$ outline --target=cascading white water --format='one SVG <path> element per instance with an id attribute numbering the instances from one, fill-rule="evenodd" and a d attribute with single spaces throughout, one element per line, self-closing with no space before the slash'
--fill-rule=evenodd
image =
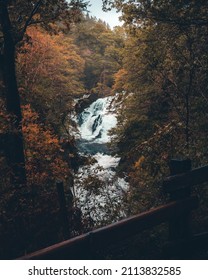
<path id="1" fill-rule="evenodd" d="M 79 115 L 78 120 L 78 127 L 80 135 L 80 138 L 78 142 L 79 152 L 88 153 L 92 155 L 98 153 L 104 153 L 108 155 L 109 151 L 107 143 L 111 142 L 111 137 L 109 136 L 109 132 L 112 128 L 116 126 L 117 120 L 115 112 L 110 112 L 110 105 L 114 97 L 106 97 L 104 98 L 100 98 L 93 103 Z"/>
<path id="2" fill-rule="evenodd" d="M 122 211 L 119 212 L 119 203 L 121 203 L 121 198 L 124 192 L 128 191 L 128 183 L 122 178 L 117 177 L 115 169 L 119 162 L 120 158 L 111 154 L 108 144 L 111 140 L 111 137 L 108 132 L 117 125 L 117 118 L 115 105 L 117 96 L 111 97 L 100 98 L 93 103 L 80 114 L 77 121 L 80 136 L 77 141 L 80 152 L 86 155 L 91 155 L 93 162 L 91 165 L 82 166 L 79 170 L 75 182 L 76 196 L 79 198 L 78 201 L 81 208 L 84 213 L 90 213 L 90 216 L 95 220 L 115 220 L 124 215 Z"/>
<path id="3" fill-rule="evenodd" d="M 90 107 L 84 110 L 84 112 L 80 114 L 79 121 L 79 125 L 80 123 L 79 129 L 81 137 L 83 140 L 92 141 L 96 143 L 106 143 L 110 141 L 110 138 L 108 134 L 109 130 L 116 126 L 117 122 L 116 115 L 115 113 L 109 113 L 109 107 L 113 97 L 108 97 L 104 98 L 101 98 L 96 101 L 90 105 Z"/>

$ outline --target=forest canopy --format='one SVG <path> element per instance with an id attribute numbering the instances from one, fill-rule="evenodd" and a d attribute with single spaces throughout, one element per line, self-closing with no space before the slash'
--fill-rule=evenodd
<path id="1" fill-rule="evenodd" d="M 0 257 L 15 258 L 24 253 L 36 250 L 66 239 L 66 234 L 61 225 L 56 184 L 57 180 L 64 182 L 66 197 L 67 211 L 69 218 L 68 237 L 76 236 L 106 222 L 101 214 L 95 221 L 79 207 L 79 197 L 76 197 L 73 187 L 79 169 L 86 165 L 89 170 L 94 160 L 92 156 L 80 153 L 77 138 L 78 124 L 75 117 L 99 98 L 112 97 L 111 111 L 117 115 L 117 126 L 110 131 L 111 141 L 110 145 L 111 156 L 119 157 L 119 163 L 115 170 L 117 178 L 125 178 L 128 184 L 128 191 L 124 192 L 119 207 L 114 205 L 109 197 L 107 206 L 108 222 L 115 221 L 121 212 L 124 218 L 167 203 L 167 198 L 161 190 L 161 182 L 169 173 L 168 165 L 171 159 L 191 159 L 193 168 L 207 164 L 208 124 L 208 1 L 142 0 L 103 0 L 104 11 L 115 7 L 120 12 L 124 25 L 110 28 L 108 24 L 97 18 L 90 16 L 87 10 L 89 3 L 81 0 L 23 1 L 10 1 L 0 1 L 0 195 L 0 238 Z M 99 194 L 104 185 L 98 177 L 89 175 L 82 178 L 83 192 Z M 206 230 L 208 226 L 206 217 L 208 193 L 205 189 L 194 191 L 201 200 L 202 208 L 196 219 Z M 14 245 L 13 252 L 9 251 L 9 243 Z M 103 169 L 99 167 L 95 173 Z"/>

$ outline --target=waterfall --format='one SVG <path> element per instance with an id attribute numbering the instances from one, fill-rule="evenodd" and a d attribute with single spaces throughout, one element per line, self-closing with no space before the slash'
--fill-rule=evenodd
<path id="1" fill-rule="evenodd" d="M 108 133 L 112 128 L 116 126 L 117 122 L 116 113 L 109 112 L 109 108 L 112 101 L 113 97 L 106 97 L 104 98 L 100 98 L 93 103 L 78 116 L 78 127 L 80 134 L 80 138 L 78 144 L 80 151 L 86 153 L 95 154 L 99 152 L 107 154 L 109 152 L 107 147 L 107 143 L 109 143 L 111 139 Z"/>
<path id="2" fill-rule="evenodd" d="M 102 220 L 109 221 L 115 221 L 125 214 L 118 210 L 121 206 L 123 194 L 128 190 L 128 184 L 124 178 L 119 178 L 116 174 L 116 168 L 118 165 L 120 158 L 112 155 L 112 152 L 108 145 L 112 139 L 109 133 L 112 128 L 116 127 L 117 123 L 116 104 L 116 96 L 109 96 L 111 97 L 99 98 L 94 102 L 77 117 L 77 122 L 79 133 L 79 138 L 77 139 L 77 143 L 80 153 L 91 158 L 90 164 L 80 167 L 79 171 L 76 177 L 75 183 L 76 195 L 79 198 L 78 201 L 83 213 L 90 215 L 94 220 L 98 221 Z"/>

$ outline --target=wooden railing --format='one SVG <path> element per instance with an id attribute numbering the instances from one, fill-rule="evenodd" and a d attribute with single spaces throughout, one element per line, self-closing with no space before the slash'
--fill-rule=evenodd
<path id="1" fill-rule="evenodd" d="M 169 241 L 167 249 L 181 247 L 182 242 L 187 248 L 190 242 L 196 245 L 196 241 L 202 242 L 204 239 L 208 240 L 207 234 L 196 236 L 192 234 L 190 225 L 191 217 L 191 212 L 198 207 L 198 198 L 195 196 L 191 196 L 191 186 L 200 184 L 208 181 L 208 166 L 202 167 L 197 169 L 191 170 L 191 162 L 188 160 L 182 161 L 172 160 L 170 166 L 171 176 L 165 179 L 163 183 L 163 190 L 170 195 L 170 203 L 167 204 L 154 209 L 107 226 L 103 227 L 79 236 L 54 245 L 22 257 L 19 259 L 96 259 L 96 252 L 110 244 L 123 240 L 143 231 L 154 227 L 165 222 L 169 225 Z"/>

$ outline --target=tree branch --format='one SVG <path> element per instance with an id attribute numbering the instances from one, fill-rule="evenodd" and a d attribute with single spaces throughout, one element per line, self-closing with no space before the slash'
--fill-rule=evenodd
<path id="1" fill-rule="evenodd" d="M 27 20 L 23 29 L 23 33 L 24 31 L 25 33 L 28 26 L 33 18 L 34 15 L 36 14 L 42 3 L 42 0 L 39 0 L 35 5 L 28 19 Z"/>
<path id="2" fill-rule="evenodd" d="M 43 1 L 44 0 L 39 0 L 34 6 L 34 7 L 25 23 L 25 24 L 19 37 L 16 42 L 17 43 L 22 40 L 23 37 L 26 31 L 28 26 L 30 25 L 32 20 L 34 16 L 38 11 Z"/>
<path id="3" fill-rule="evenodd" d="M 45 21 L 41 20 L 33 20 L 27 25 L 29 26 L 43 23 Z"/>

